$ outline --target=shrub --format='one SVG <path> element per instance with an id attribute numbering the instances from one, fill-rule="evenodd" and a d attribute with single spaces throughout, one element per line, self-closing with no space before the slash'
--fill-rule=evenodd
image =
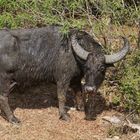
<path id="1" fill-rule="evenodd" d="M 135 2 L 134 0 L 129 4 L 123 0 L 69 0 L 29 0 L 0 0 L 0 26 L 1 28 L 7 26 L 10 28 L 25 27 L 42 26 L 48 24 L 57 24 L 62 25 L 67 28 L 72 27 L 82 28 L 88 26 L 92 27 L 92 26 L 101 22 L 100 19 L 105 16 L 111 18 L 111 21 L 116 24 L 125 23 L 134 23 L 139 20 L 140 11 L 140 7 L 139 2 Z"/>
<path id="2" fill-rule="evenodd" d="M 126 61 L 124 65 L 124 68 L 121 70 L 123 71 L 122 75 L 122 79 L 120 80 L 120 84 L 119 86 L 122 93 L 123 100 L 125 108 L 129 109 L 131 111 L 136 111 L 140 112 L 140 50 L 137 50 L 133 52 Z"/>

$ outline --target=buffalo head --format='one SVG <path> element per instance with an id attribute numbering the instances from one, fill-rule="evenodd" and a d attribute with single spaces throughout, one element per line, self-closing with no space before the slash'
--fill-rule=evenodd
<path id="1" fill-rule="evenodd" d="M 130 48 L 128 40 L 126 38 L 122 37 L 124 41 L 124 47 L 118 52 L 111 55 L 105 55 L 102 50 L 102 46 L 94 40 L 91 36 L 86 33 L 82 36 L 79 38 L 75 33 L 72 37 L 72 45 L 73 49 L 77 56 L 81 58 L 83 60 L 85 60 L 84 69 L 84 76 L 82 81 L 80 82 L 82 83 L 84 92 L 92 92 L 96 93 L 97 90 L 103 81 L 105 76 L 106 69 L 108 66 L 121 60 L 125 57 Z M 88 50 L 83 49 L 83 47 L 85 48 L 89 45 L 91 49 L 92 48 L 91 52 L 87 51 Z"/>

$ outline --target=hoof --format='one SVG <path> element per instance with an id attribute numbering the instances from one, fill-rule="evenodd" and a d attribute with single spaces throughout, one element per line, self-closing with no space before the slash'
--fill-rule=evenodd
<path id="1" fill-rule="evenodd" d="M 60 118 L 62 120 L 69 121 L 70 119 L 70 115 L 66 113 L 66 114 L 61 115 Z"/>
<path id="2" fill-rule="evenodd" d="M 96 119 L 96 117 L 85 117 L 85 120 L 90 121 L 95 121 Z"/>
<path id="3" fill-rule="evenodd" d="M 9 122 L 13 124 L 20 124 L 20 120 L 14 116 L 13 116 L 9 118 Z"/>

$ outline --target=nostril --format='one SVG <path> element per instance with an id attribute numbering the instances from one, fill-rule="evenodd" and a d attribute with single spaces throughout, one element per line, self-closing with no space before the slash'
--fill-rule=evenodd
<path id="1" fill-rule="evenodd" d="M 91 91 L 93 90 L 93 87 L 88 87 L 88 90 Z"/>
<path id="2" fill-rule="evenodd" d="M 85 88 L 86 91 L 92 92 L 90 91 L 95 91 L 97 89 L 95 87 L 87 86 Z"/>

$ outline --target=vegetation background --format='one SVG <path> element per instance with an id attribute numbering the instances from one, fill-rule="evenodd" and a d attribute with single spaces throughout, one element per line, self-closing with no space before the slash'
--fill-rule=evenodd
<path id="1" fill-rule="evenodd" d="M 118 49 L 122 45 L 118 40 L 119 35 L 122 35 L 128 37 L 131 43 L 131 49 L 130 53 L 127 57 L 127 59 L 115 65 L 115 68 L 111 69 L 112 73 L 108 72 L 106 79 L 102 87 L 102 89 L 104 96 L 113 107 L 121 109 L 127 111 L 131 112 L 136 113 L 140 112 L 140 49 L 139 51 L 140 45 L 140 0 L 0 0 L 0 29 L 5 27 L 10 28 L 23 28 L 40 27 L 45 26 L 49 24 L 55 24 L 62 25 L 62 31 L 65 35 L 70 27 L 85 30 L 91 34 L 95 38 L 100 41 L 107 51 L 113 50 L 114 51 Z"/>

